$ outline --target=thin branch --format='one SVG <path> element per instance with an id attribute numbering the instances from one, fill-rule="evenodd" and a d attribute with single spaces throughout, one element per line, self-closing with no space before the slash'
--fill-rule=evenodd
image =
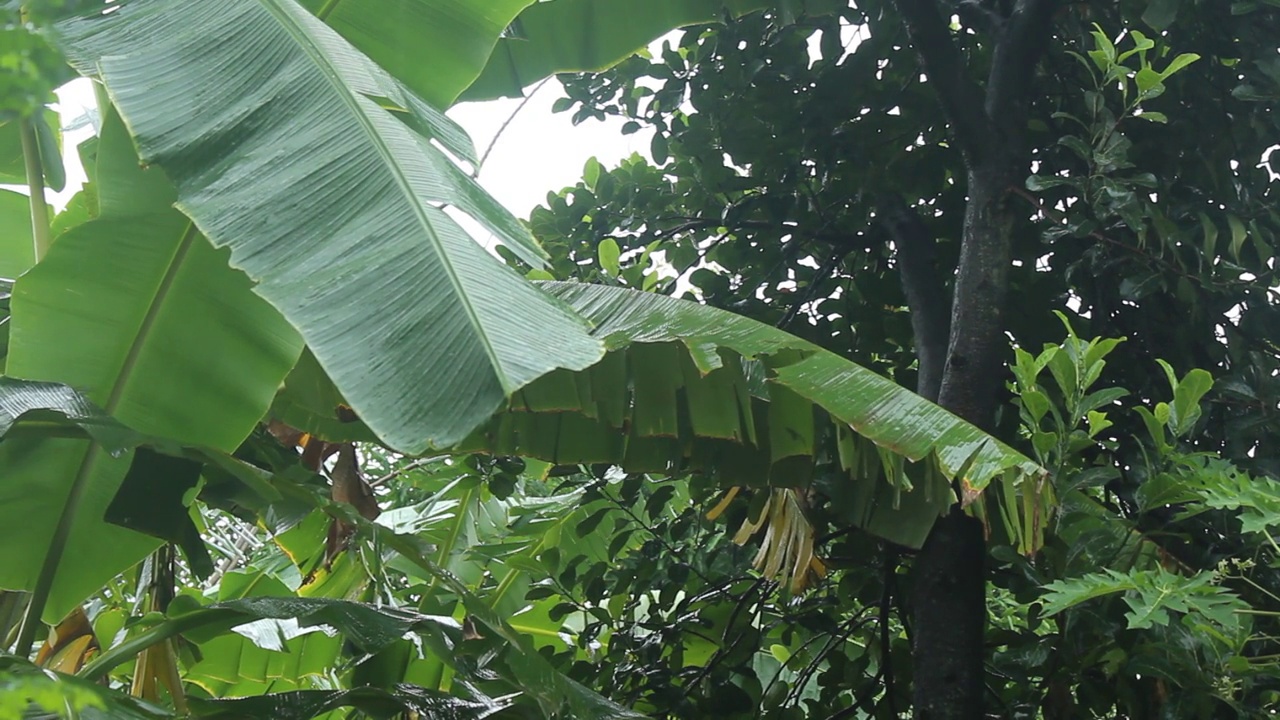
<path id="1" fill-rule="evenodd" d="M 616 498 L 601 488 L 600 495 L 626 514 L 639 526 L 659 542 L 670 557 L 677 558 L 684 557 L 684 553 L 680 552 L 668 542 L 668 540 L 647 524 L 626 504 L 620 498 Z M 692 564 L 688 563 L 688 568 L 706 584 L 709 585 L 713 582 L 700 570 Z"/>
<path id="2" fill-rule="evenodd" d="M 730 235 L 732 231 L 727 231 L 704 244 L 699 250 L 698 256 L 693 263 L 688 266 L 686 270 L 679 275 L 668 280 L 666 284 L 662 286 L 659 292 L 663 294 L 672 294 L 678 288 L 679 282 L 686 274 L 690 275 L 701 267 L 710 251 L 726 240 Z"/>
<path id="3" fill-rule="evenodd" d="M 848 249 L 842 248 L 837 248 L 823 265 L 816 271 L 810 284 L 805 291 L 790 307 L 775 327 L 782 329 L 786 329 L 798 315 L 804 306 L 816 300 L 823 282 L 833 276 L 840 263 L 848 253 Z"/>
<path id="4" fill-rule="evenodd" d="M 879 686 L 885 667 L 882 661 L 872 680 L 866 684 L 863 691 L 854 697 L 852 705 L 831 715 L 827 720 L 843 720 L 847 718 L 851 718 L 860 713 L 867 716 L 874 716 L 873 709 L 863 708 L 873 697 L 876 690 Z M 871 616 L 865 620 L 851 626 L 848 631 L 843 635 L 842 640 L 850 635 L 862 625 L 876 618 Z M 859 615 L 872 608 L 867 606 Z"/>
<path id="5" fill-rule="evenodd" d="M 819 652 L 813 658 L 797 675 L 790 691 L 783 702 L 784 705 L 798 701 L 805 688 L 828 656 L 839 647 L 844 644 L 853 633 L 866 626 L 877 618 L 869 613 L 873 606 L 866 606 L 851 618 L 844 629 L 835 634 L 828 635 L 827 641 Z"/>
<path id="6" fill-rule="evenodd" d="M 441 460 L 443 456 L 432 456 L 419 458 L 401 467 L 392 470 L 385 475 L 368 482 L 370 488 L 376 488 L 402 475 L 425 466 L 434 462 Z"/>
<path id="7" fill-rule="evenodd" d="M 722 641 L 727 641 L 741 613 L 759 590 L 761 600 L 775 583 L 770 582 L 763 574 L 740 596 L 733 609 L 725 626 Z M 738 632 L 735 639 L 730 643 L 717 649 L 707 661 L 686 682 L 684 686 L 684 692 L 686 696 L 703 680 L 709 675 L 712 671 L 748 634 Z"/>
<path id="8" fill-rule="evenodd" d="M 966 64 L 954 41 L 950 28 L 940 12 L 936 0 L 895 0 L 913 46 L 919 56 L 929 83 L 933 86 L 960 149 L 970 163 L 981 160 L 988 151 L 989 140 L 988 121 L 984 111 L 986 96 L 985 91 L 968 76 Z"/>
<path id="9" fill-rule="evenodd" d="M 1203 279 L 1186 271 L 1174 263 L 1150 252 L 1107 236 L 1096 230 L 1085 232 L 1085 236 L 1103 243 L 1120 248 L 1146 261 L 1201 287 L 1208 287 Z M 1069 221 L 1064 214 L 1050 207 L 1040 198 L 1031 192 L 1015 185 L 1008 188 L 1009 192 L 1023 198 L 1036 208 L 1039 213 L 1051 222 L 1064 226 L 1069 225 Z M 1265 288 L 1269 294 L 1278 292 L 1272 288 Z"/>
<path id="10" fill-rule="evenodd" d="M 782 232 L 800 239 L 816 240 L 832 244 L 840 244 L 849 242 L 849 234 L 836 232 L 804 232 L 799 225 L 793 224 L 748 220 L 739 220 L 727 226 L 721 218 L 706 218 L 691 216 L 667 216 L 655 219 L 660 222 L 674 220 L 683 221 L 679 224 L 662 230 L 655 231 L 653 239 L 659 239 L 687 231 L 711 227 L 727 227 L 730 231 L 751 230 L 761 230 Z"/>
<path id="11" fill-rule="evenodd" d="M 508 118 L 502 123 L 475 167 L 473 177 L 478 177 L 487 159 L 497 144 L 502 135 L 515 118 L 544 85 L 548 83 L 555 75 L 551 75 L 539 82 L 529 94 L 525 96 Z"/>

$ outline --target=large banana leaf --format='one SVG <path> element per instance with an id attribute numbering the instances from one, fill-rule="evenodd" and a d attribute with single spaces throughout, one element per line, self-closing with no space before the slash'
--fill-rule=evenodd
<path id="1" fill-rule="evenodd" d="M 174 190 L 159 169 L 142 169 L 122 122 L 107 112 L 100 142 L 96 174 L 103 187 L 99 216 L 61 235 L 42 261 L 19 279 L 14 288 L 8 375 L 27 379 L 60 382 L 82 390 L 93 403 L 137 432 L 228 451 L 236 447 L 264 413 L 275 390 L 298 356 L 302 342 L 281 316 L 252 292 L 249 280 L 226 264 L 226 253 L 210 246 L 186 217 L 172 208 Z M 44 618 L 53 621 L 158 544 L 155 539 L 105 522 L 104 517 L 130 466 L 130 455 L 105 446 L 101 435 L 88 439 L 11 438 L 0 444 L 0 544 L 7 552 L 0 569 L 0 587 L 31 590 L 52 581 Z"/>
<path id="2" fill-rule="evenodd" d="M 465 101 L 520 96 L 524 87 L 555 73 L 603 70 L 626 58 L 670 30 L 690 25 L 713 22 L 769 7 L 778 7 L 794 13 L 829 12 L 845 5 L 841 0 L 550 0 L 531 4 L 517 17 L 510 33 L 499 41 L 483 71 L 460 98 Z"/>
<path id="3" fill-rule="evenodd" d="M 498 408 L 507 395 L 556 367 L 580 369 L 599 359 L 602 349 L 573 314 L 505 268 L 471 241 L 434 203 L 450 202 L 488 225 L 515 252 L 536 263 L 541 252 L 519 224 L 460 171 L 432 141 L 464 157 L 472 151 L 464 134 L 292 0 L 158 0 L 127 5 L 120 12 L 71 18 L 56 25 L 56 42 L 80 71 L 102 78 L 137 141 L 143 161 L 163 167 L 178 185 L 178 205 L 217 246 L 231 248 L 231 263 L 259 283 L 254 290 L 287 316 L 362 421 L 391 446 L 415 452 L 456 442 Z"/>
<path id="4" fill-rule="evenodd" d="M 521 11 L 536 0 L 301 0 L 304 5 L 371 59 L 421 97 L 439 107 L 447 107 L 478 76 L 488 60 L 500 35 Z"/>
<path id="5" fill-rule="evenodd" d="M 765 484 L 795 486 L 813 481 L 813 469 L 832 440 L 849 481 L 830 489 L 847 498 L 849 519 L 875 533 L 908 546 L 920 546 L 937 515 L 956 501 L 949 482 L 958 480 L 967 504 L 996 478 L 1022 483 L 1036 502 L 1044 501 L 1040 467 L 974 426 L 875 373 L 773 327 L 698 303 L 620 288 L 570 283 L 539 283 L 593 323 L 608 352 L 604 360 L 581 373 L 555 372 L 535 382 L 513 397 L 507 409 L 461 444 L 459 450 L 530 456 L 557 463 L 611 463 L 636 472 L 704 471 L 718 476 L 727 485 Z"/>

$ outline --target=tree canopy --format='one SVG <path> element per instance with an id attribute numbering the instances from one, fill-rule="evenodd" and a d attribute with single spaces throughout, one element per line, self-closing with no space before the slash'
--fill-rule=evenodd
<path id="1" fill-rule="evenodd" d="M 729 1 L 233 0 L 62 0 L 6 7 L 0 175 L 28 192 L 0 191 L 3 358 L 0 405 L 0 714 L 9 717 L 566 717 L 881 718 L 1269 717 L 1280 700 L 1280 521 L 1275 274 L 1280 11 L 1271 2 L 986 0 Z M 480 188 L 472 141 L 443 112 L 452 101 L 511 95 L 556 72 L 575 121 L 619 115 L 627 132 L 652 131 L 650 152 L 609 168 L 589 161 L 577 186 L 553 192 L 523 223 Z M 51 89 L 78 75 L 96 83 L 96 136 L 77 148 L 90 182 L 56 215 L 42 198 L 66 182 Z M 446 210 L 470 215 L 500 239 L 495 258 L 470 239 Z"/>
<path id="2" fill-rule="evenodd" d="M 1175 3 L 1072 4 L 1043 19 L 1037 47 L 1009 46 L 1033 69 L 1004 67 L 1001 46 L 1037 3 L 969 3 L 946 25 L 926 3 L 870 3 L 825 15 L 756 14 L 724 25 L 689 30 L 659 54 L 629 59 L 608 72 L 568 78 L 562 108 L 581 120 L 613 114 L 655 131 L 650 161 L 637 157 L 613 169 L 588 168 L 583 183 L 550 197 L 530 222 L 563 275 L 680 293 L 777 325 L 927 393 L 937 393 L 966 319 L 960 304 L 977 192 L 992 152 L 1021 153 L 1019 173 L 999 176 L 998 209 L 1006 214 L 1008 309 L 1002 316 L 1000 347 L 1015 344 L 989 372 L 1009 389 L 992 387 L 992 416 L 978 419 L 1052 469 L 1062 506 L 1048 522 L 1047 551 L 1028 564 L 991 543 L 991 614 L 1006 617 L 1010 597 L 1030 606 L 1015 627 L 987 630 L 987 645 L 999 648 L 981 682 L 989 705 L 1057 718 L 1108 712 L 1206 717 L 1266 707 L 1269 670 L 1260 669 L 1229 699 L 1213 690 L 1223 680 L 1201 661 L 1169 654 L 1170 635 L 1116 639 L 1117 628 L 1147 627 L 1142 602 L 1181 574 L 1214 578 L 1263 606 L 1275 602 L 1275 579 L 1253 540 L 1199 503 L 1211 484 L 1271 487 L 1274 350 L 1267 327 L 1275 317 L 1273 271 L 1276 117 L 1275 11 L 1245 4 Z M 1044 641 L 1043 607 L 1059 612 L 1090 593 L 1130 594 L 1107 613 L 1069 615 L 1059 641 Z M 1026 127 L 1002 137 L 998 118 L 983 119 L 1013 72 L 1031 71 L 1016 93 Z M 888 588 L 918 625 L 939 614 L 917 591 Z M 1039 352 L 1064 337 L 1057 311 L 1084 337 L 1110 338 L 1087 346 L 1069 338 L 1061 356 Z M 905 711 L 908 700 L 881 693 L 880 711 Z M 989 253 L 970 266 L 982 277 L 1001 268 Z M 1118 693 L 1091 686 L 1092 679 L 1133 685 Z M 939 660 L 916 645 L 916 671 Z M 881 563 L 891 575 L 899 553 L 889 548 Z M 1191 407 L 1207 390 L 1216 377 L 1204 411 Z M 837 518 L 843 499 L 833 494 L 826 502 Z M 1266 657 L 1261 637 L 1245 647 Z M 875 602 L 870 593 L 847 612 Z"/>

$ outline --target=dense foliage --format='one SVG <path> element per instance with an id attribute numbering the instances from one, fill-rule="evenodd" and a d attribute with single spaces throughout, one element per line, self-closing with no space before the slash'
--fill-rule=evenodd
<path id="1" fill-rule="evenodd" d="M 1277 701 L 1274 618 L 1280 594 L 1274 540 L 1276 387 L 1274 245 L 1280 236 L 1273 146 L 1280 134 L 1272 105 L 1280 90 L 1275 11 L 1243 3 L 1076 4 L 1061 8 L 1029 101 L 1032 165 L 1002 201 L 1022 208 L 1013 238 L 1007 332 L 1019 349 L 994 426 L 1052 471 L 1061 509 L 1045 519 L 1046 551 L 1027 559 L 1006 538 L 992 537 L 986 689 L 992 710 L 1011 717 L 1264 717 Z M 789 330 L 915 387 L 923 351 L 918 313 L 920 265 L 949 277 L 959 258 L 967 189 L 963 161 L 897 17 L 888 3 L 862 3 L 836 15 L 797 18 L 766 14 L 690 31 L 651 56 L 631 58 L 608 72 L 567 78 L 562 108 L 580 120 L 614 114 L 628 119 L 624 132 L 652 129 L 651 155 L 602 170 L 589 163 L 582 184 L 550 196 L 531 222 L 561 274 L 662 292 L 690 294 Z M 805 715 L 828 716 L 853 697 L 869 715 L 906 711 L 912 664 L 905 661 L 913 597 L 900 552 L 842 532 L 847 499 L 816 486 L 810 513 L 827 542 L 823 556 L 851 559 L 821 616 L 834 643 L 846 627 L 860 627 L 866 638 L 791 662 L 818 674 L 819 682 L 759 702 L 784 708 L 807 692 L 825 691 Z M 970 64 L 989 62 L 986 22 L 999 22 L 999 4 L 972 3 L 958 19 L 957 45 Z M 1085 345 L 1070 337 L 1058 352 L 1064 329 L 1052 312 L 1066 313 L 1073 328 L 1108 339 Z M 858 621 L 881 607 L 885 634 L 868 633 Z M 756 668 L 734 670 L 766 686 Z M 895 654 L 895 662 L 879 670 L 874 658 Z M 842 670 L 856 658 L 865 674 Z"/>
<path id="2" fill-rule="evenodd" d="M 961 2 L 902 0 L 707 3 L 696 0 L 226 0 L 6 3 L 0 180 L 25 183 L 32 198 L 0 190 L 3 363 L 0 428 L 0 717 L 886 718 L 1269 717 L 1280 702 L 1280 515 L 1275 273 L 1280 18 L 1270 3 L 1181 0 Z M 650 156 L 585 172 L 522 225 L 474 183 L 475 148 L 440 110 L 456 99 L 511 94 L 554 71 L 599 70 L 563 77 L 562 112 L 626 117 L 625 132 L 653 132 Z M 76 74 L 93 79 L 99 100 L 96 136 L 78 149 L 90 182 L 52 219 L 40 197 L 64 181 L 51 89 Z M 442 206 L 467 212 L 499 237 L 505 267 L 463 234 Z M 690 26 L 656 53 L 632 51 L 675 26 Z"/>

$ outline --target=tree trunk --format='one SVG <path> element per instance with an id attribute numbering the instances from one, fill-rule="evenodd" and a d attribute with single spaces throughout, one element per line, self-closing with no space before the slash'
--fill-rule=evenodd
<path id="1" fill-rule="evenodd" d="M 983 525 L 955 505 L 947 516 L 938 521 L 916 559 L 913 572 L 913 660 L 914 670 L 913 703 L 916 718 L 923 720 L 978 720 L 984 716 L 985 542 Z M 951 335 L 938 403 L 980 427 L 990 427 L 1002 378 L 1003 355 L 1007 352 L 1003 320 L 1014 216 L 1006 194 L 1019 165 L 1000 158 L 1000 166 L 970 172 L 962 251 L 956 280 L 951 321 Z"/>
<path id="2" fill-rule="evenodd" d="M 983 640 L 986 616 L 984 563 L 986 552 L 982 525 L 954 506 L 950 513 L 936 523 L 913 566 L 913 657 L 914 673 L 913 696 L 914 717 L 923 720 L 950 718 L 973 720 L 983 718 L 984 663 Z"/>
<path id="3" fill-rule="evenodd" d="M 978 426 L 991 429 L 1007 350 L 1003 319 L 1011 257 L 1012 232 L 1018 216 L 1009 201 L 1009 188 L 1021 185 L 1028 171 L 1029 154 L 1025 141 L 1035 66 L 1050 37 L 1051 19 L 1058 0 L 1016 0 L 990 9 L 984 29 L 992 48 L 985 86 L 976 84 L 948 24 L 952 5 L 934 0 L 894 0 L 966 164 L 968 197 L 952 304 L 950 337 L 938 400 L 939 404 Z M 913 567 L 913 707 L 917 720 L 979 720 L 984 716 L 985 540 L 983 528 L 957 505 L 935 525 Z"/>

